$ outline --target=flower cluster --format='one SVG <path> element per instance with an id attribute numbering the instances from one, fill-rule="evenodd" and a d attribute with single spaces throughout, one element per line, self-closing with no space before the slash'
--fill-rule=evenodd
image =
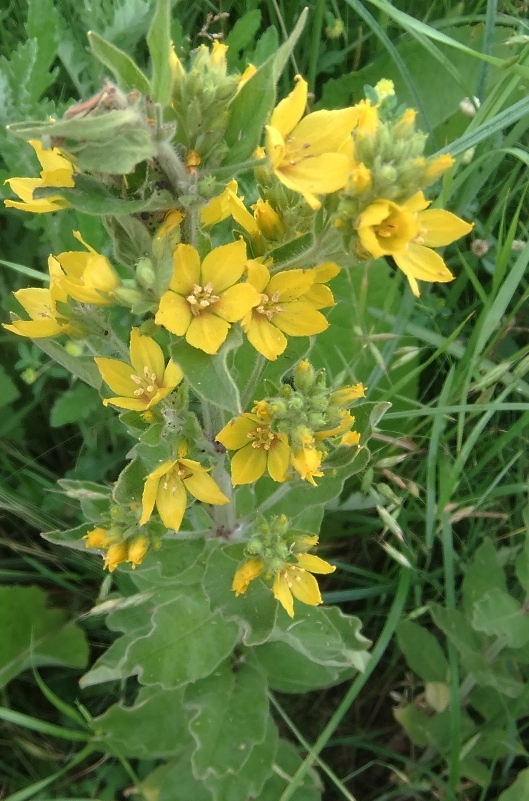
<path id="1" fill-rule="evenodd" d="M 305 481 L 313 485 L 337 464 L 350 465 L 369 435 L 355 430 L 351 406 L 365 395 L 363 384 L 328 387 L 325 372 L 306 361 L 290 362 L 289 338 L 318 336 L 330 326 L 328 312 L 337 302 L 329 285 L 343 271 L 369 259 L 390 256 L 419 295 L 418 281 L 447 282 L 455 277 L 435 250 L 469 233 L 471 225 L 449 212 L 431 207 L 422 191 L 454 164 L 450 156 L 426 158 L 414 110 L 398 108 L 391 81 L 382 81 L 357 103 L 344 109 L 307 111 L 308 83 L 298 74 L 292 91 L 273 108 L 276 75 L 250 65 L 242 74 L 228 70 L 225 44 L 197 47 L 186 66 L 172 50 L 165 85 L 125 91 L 108 81 L 92 99 L 69 110 L 63 120 L 14 127 L 33 146 L 42 167 L 39 178 L 12 178 L 6 181 L 19 198 L 5 203 L 27 213 L 54 213 L 69 206 L 100 211 L 113 245 L 100 254 L 73 231 L 84 249 L 49 256 L 49 287 L 21 289 L 14 294 L 29 319 L 13 314 L 7 330 L 36 340 L 61 336 L 83 340 L 82 355 L 90 360 L 86 373 L 101 377 L 103 405 L 116 407 L 129 433 L 138 441 L 112 492 L 112 509 L 95 517 L 85 545 L 103 551 L 109 571 L 126 562 L 136 567 L 165 534 L 185 528 L 187 504 L 198 500 L 213 531 L 229 538 L 237 528 L 234 486 L 252 484 L 266 473 L 276 482 Z M 335 569 L 307 551 L 316 544 L 316 537 L 292 530 L 284 515 L 266 523 L 257 507 L 241 529 L 253 531 L 232 587 L 238 595 L 261 575 L 290 616 L 294 598 L 313 605 L 322 602 L 314 574 Z M 255 397 L 263 380 L 266 395 L 225 425 L 224 409 L 238 409 L 238 397 Z M 279 361 L 276 377 L 293 370 L 279 387 L 269 381 L 268 364 Z M 237 390 L 216 404 L 216 381 L 220 391 L 227 386 Z M 231 451 L 231 476 L 224 470 L 225 450 Z"/>
<path id="2" fill-rule="evenodd" d="M 317 544 L 319 537 L 291 529 L 289 519 L 284 515 L 273 517 L 269 522 L 259 514 L 246 548 L 247 558 L 237 569 L 231 585 L 237 596 L 245 593 L 253 580 L 260 576 L 272 584 L 273 595 L 279 601 L 290 617 L 294 617 L 294 598 L 306 604 L 315 606 L 321 604 L 322 600 L 318 584 L 313 574 L 328 574 L 334 572 L 336 568 L 317 556 L 306 552 Z"/>
<path id="3" fill-rule="evenodd" d="M 360 384 L 332 391 L 327 387 L 325 371 L 315 371 L 308 361 L 301 361 L 293 373 L 292 384 L 285 383 L 277 394 L 255 403 L 253 410 L 230 421 L 217 435 L 217 440 L 229 450 L 237 451 L 231 459 L 231 476 L 234 485 L 253 483 L 266 472 L 276 481 L 281 482 L 288 480 L 290 467 L 302 479 L 316 485 L 315 478 L 323 476 L 321 465 L 329 450 L 329 441 L 337 441 L 344 446 L 359 446 L 360 434 L 351 430 L 355 420 L 348 409 L 354 401 L 365 396 L 364 386 Z"/>

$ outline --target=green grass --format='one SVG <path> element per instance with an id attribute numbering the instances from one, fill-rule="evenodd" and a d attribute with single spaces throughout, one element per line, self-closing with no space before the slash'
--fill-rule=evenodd
<path id="1" fill-rule="evenodd" d="M 481 787 L 461 780 L 460 751 L 465 745 L 460 699 L 465 671 L 455 644 L 435 628 L 426 607 L 432 600 L 451 612 L 462 609 L 461 585 L 476 550 L 486 538 L 495 543 L 510 581 L 526 537 L 528 523 L 529 353 L 528 250 L 515 251 L 512 240 L 527 240 L 526 170 L 527 166 L 526 43 L 506 47 L 505 39 L 527 31 L 521 3 L 441 0 L 426 4 L 419 19 L 416 2 L 313 0 L 307 29 L 282 82 L 285 91 L 297 70 L 306 76 L 318 102 L 323 94 L 345 104 L 381 76 L 394 78 L 404 101 L 421 110 L 423 127 L 432 129 L 432 150 L 447 147 L 458 155 L 475 146 L 474 158 L 443 183 L 442 203 L 476 222 L 474 238 L 485 239 L 490 249 L 482 258 L 452 246 L 445 255 L 457 280 L 425 291 L 418 303 L 403 293 L 397 306 L 357 295 L 357 328 L 372 373 L 364 379 L 374 397 L 394 403 L 374 444 L 374 476 L 362 509 L 356 504 L 361 488 L 353 479 L 324 518 L 322 554 L 340 567 L 327 586 L 326 599 L 357 615 L 374 644 L 368 670 L 350 684 L 301 697 L 279 696 L 271 699 L 283 734 L 299 745 L 304 758 L 279 801 L 295 798 L 311 765 L 319 768 L 328 801 L 381 801 L 412 798 L 487 801 L 497 798 L 525 765 L 514 742 L 529 748 L 526 728 L 507 703 L 513 746 L 509 757 L 485 761 L 487 777 Z M 16 395 L 0 408 L 0 580 L 6 584 L 38 585 L 75 619 L 104 597 L 104 574 L 92 558 L 42 541 L 39 531 L 76 525 L 78 512 L 54 487 L 60 476 L 112 481 L 128 445 L 98 407 L 79 422 L 49 427 L 50 410 L 71 386 L 67 373 L 36 348 L 5 333 L 0 336 L 0 399 L 14 387 Z M 13 680 L 1 693 L 0 795 L 10 801 L 29 799 L 114 799 L 155 767 L 146 760 L 121 761 L 83 747 L 80 725 L 68 719 L 67 708 L 79 714 L 78 702 L 96 715 L 116 699 L 110 690 L 79 690 L 73 670 L 45 667 L 39 672 L 49 695 L 30 670 Z M 53 74 L 41 95 L 19 104 L 20 118 L 62 112 L 71 98 L 89 95 L 100 85 L 103 71 L 89 62 L 83 34 L 90 27 L 145 59 L 142 40 L 154 4 L 147 0 L 87 3 L 56 2 L 64 24 L 57 34 L 58 56 L 49 59 Z M 420 700 L 422 681 L 408 668 L 393 634 L 403 617 L 421 622 L 444 643 L 450 668 L 449 749 L 413 746 L 391 713 L 398 701 Z M 2 216 L 0 286 L 5 320 L 12 303 L 7 293 L 31 282 L 45 267 L 47 254 L 65 240 L 69 220 L 27 219 L 6 210 Z M 246 11 L 262 11 L 259 35 L 274 25 L 280 42 L 293 26 L 304 4 L 279 0 L 194 3 L 176 5 L 173 38 L 184 49 L 207 40 L 207 32 L 226 32 Z M 0 49 L 7 60 L 26 37 L 26 3 L 11 4 L 0 26 Z M 30 166 L 19 145 L 5 135 L 3 175 L 23 174 Z M 111 638 L 101 617 L 80 618 L 97 657 Z M 456 106 L 469 91 L 483 102 L 470 125 Z M 446 90 L 442 96 L 428 93 L 428 79 L 441 74 Z M 378 515 L 375 506 L 389 497 L 393 526 Z M 344 34 L 331 39 L 325 30 L 340 18 Z M 213 22 L 199 39 L 208 12 L 229 14 Z M 32 384 L 23 382 L 28 367 L 37 375 Z M 520 680 L 526 681 L 527 664 L 517 666 Z M 468 46 L 482 53 L 480 59 L 468 54 Z M 244 48 L 235 63 L 245 63 Z M 502 70 L 497 62 L 513 58 Z"/>

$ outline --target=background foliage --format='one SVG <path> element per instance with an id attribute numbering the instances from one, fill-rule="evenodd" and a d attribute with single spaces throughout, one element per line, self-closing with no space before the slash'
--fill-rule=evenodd
<path id="1" fill-rule="evenodd" d="M 344 275 L 336 293 L 345 301 L 330 311 L 331 328 L 319 340 L 315 361 L 335 375 L 351 361 L 374 397 L 393 402 L 374 441 L 374 468 L 361 487 L 353 476 L 327 510 L 322 530 L 323 555 L 338 565 L 324 599 L 363 619 L 363 632 L 375 642 L 368 670 L 348 685 L 292 696 L 285 665 L 278 669 L 271 704 L 282 741 L 275 775 L 258 796 L 266 801 L 320 798 L 345 799 L 436 798 L 523 801 L 529 792 L 526 722 L 529 630 L 525 605 L 529 588 L 527 458 L 529 379 L 527 248 L 526 178 L 528 125 L 525 3 L 439 0 L 419 10 L 416 1 L 317 0 L 309 4 L 309 23 L 283 80 L 285 93 L 296 71 L 306 75 L 318 106 L 335 107 L 359 99 L 364 84 L 393 78 L 400 100 L 419 109 L 432 153 L 454 142 L 449 151 L 461 155 L 475 147 L 443 189 L 443 204 L 476 223 L 474 237 L 489 246 L 444 254 L 457 281 L 427 290 L 417 302 L 383 261 L 351 280 Z M 142 711 L 156 704 L 156 695 L 144 687 L 133 727 L 128 702 L 132 687 L 91 682 L 99 656 L 117 636 L 105 627 L 102 616 L 116 600 L 97 561 L 83 553 L 58 549 L 41 539 L 38 531 L 71 528 L 82 522 L 76 503 L 55 490 L 57 477 L 108 482 L 115 476 L 129 446 L 91 388 L 74 381 L 45 351 L 0 333 L 0 506 L 1 562 L 0 615 L 4 635 L 0 644 L 3 731 L 0 768 L 3 795 L 15 799 L 118 798 L 156 770 L 159 741 L 142 726 Z M 145 36 L 155 7 L 152 0 L 105 1 L 31 0 L 5 8 L 0 29 L 0 123 L 62 115 L 68 104 L 94 94 L 106 72 L 90 55 L 85 31 L 95 31 L 146 64 Z M 180 55 L 221 32 L 230 46 L 228 58 L 235 67 L 262 63 L 292 29 L 304 3 L 243 2 L 175 4 L 171 36 Z M 12 210 L 2 215 L 0 293 L 5 320 L 12 305 L 10 291 L 44 278 L 47 255 L 74 245 L 68 213 L 31 217 Z M 145 799 L 157 783 L 160 801 L 170 801 L 172 786 L 200 799 L 188 762 L 197 728 L 208 716 L 189 692 L 182 702 L 189 724 L 189 743 L 142 786 Z M 263 709 L 244 715 L 261 673 L 246 664 L 239 672 L 225 671 L 226 698 L 241 706 L 225 717 L 267 751 L 277 734 L 263 725 Z M 31 151 L 1 129 L 1 178 L 32 173 L 36 168 Z M 98 753 L 87 749 L 88 723 L 95 719 L 104 741 L 106 725 L 115 733 Z M 80 230 L 96 248 L 106 240 L 93 218 L 80 216 Z M 482 104 L 471 119 L 458 109 L 462 98 L 475 96 Z M 201 750 L 194 752 L 194 768 L 207 789 L 207 778 Z M 270 672 L 277 661 L 273 642 L 260 658 Z M 250 759 L 228 766 L 243 777 L 253 773 Z M 128 576 L 118 578 L 122 595 L 134 592 Z M 218 771 L 227 770 L 228 755 L 218 750 Z M 182 726 L 159 710 L 160 725 Z M 119 631 L 120 608 L 113 609 L 111 629 Z M 79 689 L 79 677 L 88 664 L 94 665 Z M 142 629 L 140 606 L 134 624 Z"/>

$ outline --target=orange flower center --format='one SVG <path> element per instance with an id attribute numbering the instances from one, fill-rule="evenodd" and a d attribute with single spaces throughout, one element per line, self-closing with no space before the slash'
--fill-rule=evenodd
<path id="1" fill-rule="evenodd" d="M 134 396 L 142 399 L 147 403 L 155 396 L 159 388 L 158 381 L 156 373 L 150 371 L 148 366 L 144 366 L 144 376 L 142 377 L 135 374 L 131 374 L 131 378 L 133 382 L 139 385 L 138 389 L 134 390 Z"/>
<path id="2" fill-rule="evenodd" d="M 278 304 L 280 293 L 276 292 L 271 297 L 263 293 L 261 296 L 261 301 L 259 305 L 255 307 L 254 311 L 265 316 L 270 321 L 278 313 L 284 312 L 284 308 Z"/>
<path id="3" fill-rule="evenodd" d="M 210 306 L 219 301 L 220 296 L 213 294 L 213 285 L 209 282 L 203 286 L 194 283 L 192 291 L 186 298 L 187 301 L 190 307 L 191 312 L 194 316 L 198 316 Z"/>
<path id="4" fill-rule="evenodd" d="M 277 439 L 276 435 L 272 432 L 268 426 L 258 426 L 248 434 L 248 439 L 252 440 L 252 448 L 261 448 L 268 451 Z"/>

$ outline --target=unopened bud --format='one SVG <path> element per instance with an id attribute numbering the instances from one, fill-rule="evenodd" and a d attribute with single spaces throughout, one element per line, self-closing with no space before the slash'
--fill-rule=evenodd
<path id="1" fill-rule="evenodd" d="M 143 295 L 136 289 L 124 286 L 120 286 L 113 290 L 113 293 L 117 300 L 123 305 L 132 307 L 144 299 Z"/>
<path id="2" fill-rule="evenodd" d="M 136 278 L 139 284 L 146 289 L 151 289 L 154 285 L 156 276 L 151 259 L 142 256 L 136 264 Z"/>
<path id="3" fill-rule="evenodd" d="M 480 106 L 480 102 L 478 98 L 474 96 L 472 99 L 466 97 L 460 102 L 459 107 L 463 114 L 470 117 L 474 117 L 476 114 Z"/>

